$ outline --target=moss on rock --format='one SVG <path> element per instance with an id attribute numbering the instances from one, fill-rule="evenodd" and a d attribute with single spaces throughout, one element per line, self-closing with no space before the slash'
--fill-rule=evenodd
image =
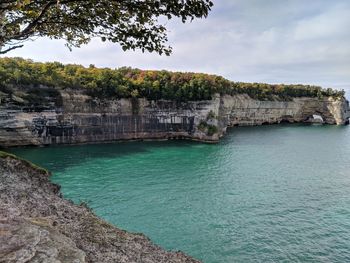
<path id="1" fill-rule="evenodd" d="M 48 175 L 51 173 L 46 169 L 39 166 L 27 160 L 21 158 L 13 154 L 7 152 L 1 151 L 0 152 L 0 158 L 10 158 L 22 161 L 24 165 L 37 171 L 43 174 Z"/>

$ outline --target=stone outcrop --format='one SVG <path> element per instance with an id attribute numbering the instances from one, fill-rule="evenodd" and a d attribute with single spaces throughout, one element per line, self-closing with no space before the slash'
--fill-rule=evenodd
<path id="1" fill-rule="evenodd" d="M 61 144 L 71 144 L 120 140 L 147 139 L 164 139 L 183 138 L 211 142 L 216 142 L 225 132 L 227 127 L 238 126 L 271 124 L 285 122 L 315 122 L 313 116 L 320 116 L 325 124 L 344 124 L 348 122 L 348 102 L 344 99 L 335 99 L 327 97 L 321 99 L 305 97 L 291 99 L 290 101 L 281 101 L 277 99 L 273 101 L 260 101 L 251 98 L 247 95 L 224 96 L 216 95 L 212 100 L 204 101 L 178 102 L 162 100 L 156 101 L 149 101 L 145 99 L 96 99 L 77 91 L 61 91 L 60 105 L 58 106 L 53 103 L 45 105 L 28 107 L 22 107 L 10 100 L 3 100 L 0 106 L 0 146 L 40 145 Z"/>
<path id="2" fill-rule="evenodd" d="M 198 261 L 180 252 L 168 252 L 153 244 L 148 238 L 141 234 L 132 234 L 117 228 L 100 219 L 84 206 L 79 206 L 61 198 L 58 185 L 52 184 L 49 180 L 49 173 L 42 169 L 38 168 L 27 162 L 0 152 L 0 262 L 7 263 L 42 262 L 62 263 L 105 262 L 158 262 L 185 262 L 189 263 Z"/>
<path id="3" fill-rule="evenodd" d="M 221 104 L 221 112 L 220 114 L 227 126 L 240 126 L 255 125 L 272 124 L 284 122 L 307 122 L 313 122 L 314 115 L 321 116 L 325 124 L 333 124 L 342 125 L 348 123 L 349 113 L 349 107 L 348 102 L 344 99 L 334 99 L 330 97 L 326 97 L 321 99 L 305 97 L 295 98 L 290 101 L 261 101 L 252 99 L 246 95 L 239 95 L 235 96 L 223 96 Z"/>

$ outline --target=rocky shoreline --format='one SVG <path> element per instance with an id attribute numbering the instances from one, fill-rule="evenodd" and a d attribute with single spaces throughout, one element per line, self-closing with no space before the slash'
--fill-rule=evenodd
<path id="1" fill-rule="evenodd" d="M 76 205 L 69 201 L 62 198 L 59 186 L 49 181 L 49 172 L 26 161 L 0 151 L 0 263 L 45 262 L 77 263 L 90 262 L 174 262 L 200 262 L 180 252 L 169 252 L 152 243 L 144 234 L 133 234 L 117 228 L 97 217 L 90 209 L 83 205 Z"/>

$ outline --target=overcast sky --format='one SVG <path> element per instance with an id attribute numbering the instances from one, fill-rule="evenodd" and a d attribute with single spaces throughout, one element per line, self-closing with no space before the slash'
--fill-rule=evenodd
<path id="1" fill-rule="evenodd" d="M 164 69 L 176 71 L 192 71 L 218 74 L 235 81 L 279 83 L 299 83 L 316 84 L 325 87 L 343 88 L 350 91 L 350 0 L 214 0 L 215 5 L 207 20 L 197 20 L 188 24 L 183 24 L 177 21 L 171 21 L 167 23 L 169 31 L 169 42 L 173 49 L 173 54 L 169 57 L 130 51 L 124 53 L 119 45 L 103 43 L 97 40 L 79 49 L 75 49 L 71 52 L 64 46 L 64 42 L 41 39 L 26 44 L 24 48 L 11 52 L 7 56 L 19 56 L 33 59 L 37 61 L 59 61 L 65 63 L 94 64 L 101 67 L 113 67 L 129 66 L 144 69 Z"/>

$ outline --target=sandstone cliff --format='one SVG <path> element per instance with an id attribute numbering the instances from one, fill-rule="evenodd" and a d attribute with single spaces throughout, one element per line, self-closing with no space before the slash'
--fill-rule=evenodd
<path id="1" fill-rule="evenodd" d="M 319 122 L 329 124 L 344 124 L 348 122 L 348 102 L 344 99 L 334 99 L 330 97 L 325 97 L 321 99 L 308 97 L 294 98 L 288 101 L 275 100 L 267 101 L 260 101 L 243 94 L 231 96 L 227 95 L 215 95 L 212 100 L 184 102 L 166 101 L 167 100 L 150 101 L 143 99 L 97 99 L 77 91 L 60 91 L 59 105 L 56 98 L 46 97 L 44 102 L 39 105 L 19 106 L 14 99 L 1 101 L 0 108 L 0 146 L 68 144 L 138 139 L 163 139 L 184 138 L 212 142 L 216 142 L 225 132 L 227 127 L 237 126 L 273 124 L 284 122 Z"/>
<path id="2" fill-rule="evenodd" d="M 80 263 L 87 262 L 141 262 L 199 262 L 180 252 L 168 252 L 153 244 L 148 238 L 141 234 L 132 234 L 114 227 L 97 217 L 87 208 L 83 206 L 78 206 L 60 197 L 59 186 L 50 183 L 48 172 L 31 164 L 0 152 L 0 262 L 9 263 L 40 262 Z"/>

